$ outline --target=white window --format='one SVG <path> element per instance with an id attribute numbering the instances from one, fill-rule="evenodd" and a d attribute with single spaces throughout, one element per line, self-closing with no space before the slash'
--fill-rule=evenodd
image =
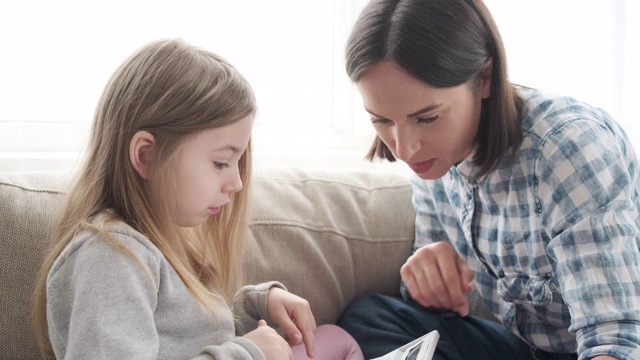
<path id="1" fill-rule="evenodd" d="M 499 27 L 507 50 L 510 77 L 513 82 L 569 95 L 605 109 L 623 124 L 630 137 L 640 140 L 640 128 L 637 123 L 640 116 L 637 106 L 632 106 L 640 97 L 637 85 L 640 78 L 638 67 L 640 63 L 640 2 L 634 0 L 485 0 Z"/>
<path id="2" fill-rule="evenodd" d="M 70 171 L 76 163 L 84 146 L 96 103 L 109 77 L 118 65 L 138 47 L 156 38 L 181 37 L 193 44 L 212 50 L 230 60 L 252 83 L 258 100 L 259 111 L 254 135 L 256 166 L 284 166 L 350 168 L 356 167 L 407 170 L 402 164 L 368 163 L 362 159 L 374 134 L 356 91 L 345 75 L 343 58 L 346 39 L 356 16 L 366 0 L 199 0 L 167 1 L 137 0 L 85 1 L 73 0 L 37 0 L 29 2 L 1 2 L 0 7 L 0 43 L 4 45 L 0 62 L 0 171 L 41 170 Z M 485 0 L 495 17 L 506 44 L 511 77 L 514 82 L 568 94 L 605 108 L 621 122 L 636 143 L 640 143 L 639 112 L 635 104 L 640 98 L 638 87 L 640 57 L 639 2 L 634 0 Z"/>

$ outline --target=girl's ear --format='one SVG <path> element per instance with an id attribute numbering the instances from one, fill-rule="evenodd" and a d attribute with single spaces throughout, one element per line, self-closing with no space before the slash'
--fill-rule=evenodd
<path id="1" fill-rule="evenodd" d="M 485 64 L 483 69 L 481 75 L 479 83 L 481 98 L 486 99 L 490 97 L 491 93 L 492 70 L 493 60 L 491 57 Z"/>
<path id="2" fill-rule="evenodd" d="M 129 156 L 132 166 L 143 179 L 147 180 L 151 173 L 153 162 L 153 152 L 155 149 L 155 137 L 147 131 L 138 131 L 133 136 L 130 143 Z"/>

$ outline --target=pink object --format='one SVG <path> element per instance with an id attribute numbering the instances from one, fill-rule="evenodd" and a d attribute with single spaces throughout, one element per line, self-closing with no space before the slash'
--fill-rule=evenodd
<path id="1" fill-rule="evenodd" d="M 299 344 L 292 347 L 293 356 L 295 360 L 364 360 L 363 354 L 354 338 L 343 329 L 335 325 L 326 324 L 317 327 L 314 333 L 315 353 L 315 358 L 308 358 L 304 344 Z"/>

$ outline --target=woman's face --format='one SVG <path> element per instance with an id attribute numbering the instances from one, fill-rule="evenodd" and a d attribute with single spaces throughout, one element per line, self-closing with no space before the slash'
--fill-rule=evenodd
<path id="1" fill-rule="evenodd" d="M 490 78 L 485 79 L 447 88 L 435 88 L 409 75 L 396 64 L 392 62 L 382 62 L 370 67 L 356 83 L 363 100 L 365 109 L 371 116 L 371 120 L 378 135 L 396 157 L 405 162 L 423 179 L 436 179 L 442 177 L 455 164 L 465 159 L 473 150 L 480 117 L 482 99 L 489 97 L 490 91 Z"/>

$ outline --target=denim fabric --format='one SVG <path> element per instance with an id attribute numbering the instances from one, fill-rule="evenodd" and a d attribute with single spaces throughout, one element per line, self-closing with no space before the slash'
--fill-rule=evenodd
<path id="1" fill-rule="evenodd" d="M 406 302 L 399 298 L 383 295 L 375 294 L 356 299 L 345 312 L 337 324 L 352 334 L 361 347 L 366 359 L 381 356 L 433 330 L 437 330 L 441 334 L 433 360 L 576 360 L 576 354 L 550 354 L 534 349 L 528 344 L 513 334 L 500 324 L 470 315 L 463 318 L 453 312 L 436 312 L 422 307 L 410 301 Z"/>

